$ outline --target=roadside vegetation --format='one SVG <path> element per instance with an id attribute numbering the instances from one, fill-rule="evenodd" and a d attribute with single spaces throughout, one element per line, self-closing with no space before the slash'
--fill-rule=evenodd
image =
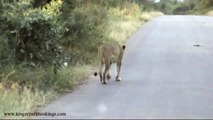
<path id="1" fill-rule="evenodd" d="M 173 15 L 205 15 L 213 15 L 211 11 L 213 10 L 213 1 L 211 0 L 159 0 L 161 1 L 155 4 L 152 4 L 153 8 L 158 10 L 159 11 L 163 12 L 164 14 Z"/>
<path id="2" fill-rule="evenodd" d="M 154 0 L 65 0 L 0 0 L 0 87 L 0 118 L 25 118 L 14 116 L 5 116 L 4 113 L 19 112 L 23 113 L 36 111 L 38 107 L 42 106 L 54 99 L 60 94 L 71 91 L 77 85 L 83 83 L 83 80 L 92 74 L 94 67 L 97 63 L 97 46 L 106 41 L 112 40 L 116 40 L 124 44 L 133 33 L 143 24 L 154 17 L 166 14 L 195 14 L 204 15 L 202 14 L 212 15 L 213 4 L 213 0 L 184 0 L 182 3 L 177 0 L 162 0 L 156 4 Z"/>
<path id="3" fill-rule="evenodd" d="M 73 89 L 77 85 L 83 83 L 84 79 L 91 75 L 93 67 L 97 62 L 97 46 L 106 41 L 112 40 L 116 40 L 124 44 L 130 35 L 136 31 L 142 24 L 152 18 L 163 14 L 153 9 L 144 9 L 147 4 L 136 0 L 66 0 L 0 0 L 0 68 L 0 118 L 26 118 L 22 116 L 5 116 L 4 113 L 12 113 L 19 112 L 23 113 L 36 111 L 38 107 L 42 106 L 58 96 Z"/>
<path id="4" fill-rule="evenodd" d="M 153 0 L 65 0 L 0 0 L 0 87 L 0 118 L 17 118 L 17 116 L 5 116 L 4 113 L 19 112 L 23 113 L 36 111 L 38 107 L 42 106 L 54 99 L 60 94 L 71 91 L 77 85 L 83 83 L 83 80 L 92 74 L 94 67 L 97 63 L 97 46 L 106 41 L 116 40 L 124 44 L 133 33 L 143 24 L 154 17 L 165 14 L 174 15 L 185 14 L 212 15 L 213 4 L 213 0 L 185 0 L 181 2 L 177 0 L 161 0 L 157 3 Z"/>

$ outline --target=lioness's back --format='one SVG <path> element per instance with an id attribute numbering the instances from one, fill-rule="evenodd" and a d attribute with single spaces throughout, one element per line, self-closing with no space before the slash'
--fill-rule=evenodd
<path id="1" fill-rule="evenodd" d="M 102 54 L 109 55 L 118 55 L 121 51 L 121 47 L 117 41 L 112 41 L 104 43 L 99 47 L 99 51 L 100 50 L 104 53 Z"/>

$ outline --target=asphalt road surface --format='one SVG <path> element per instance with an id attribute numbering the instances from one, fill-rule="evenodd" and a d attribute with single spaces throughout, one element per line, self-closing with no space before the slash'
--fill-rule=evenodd
<path id="1" fill-rule="evenodd" d="M 109 81 L 107 85 L 102 85 L 100 82 L 98 77 L 91 77 L 86 84 L 80 86 L 71 93 L 65 95 L 43 108 L 41 108 L 39 112 L 55 113 L 66 113 L 66 116 L 40 116 L 39 118 L 113 118 L 213 118 L 213 17 L 197 16 L 163 16 L 150 20 L 144 25 L 134 34 L 130 38 L 126 45 L 126 49 L 121 72 L 122 82 L 117 82 L 113 79 Z M 113 72 L 112 77 L 115 76 Z"/>

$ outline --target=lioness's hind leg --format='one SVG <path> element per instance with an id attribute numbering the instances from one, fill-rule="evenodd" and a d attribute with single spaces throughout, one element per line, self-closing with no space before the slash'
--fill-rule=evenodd
<path id="1" fill-rule="evenodd" d="M 103 64 L 102 63 L 100 64 L 99 73 L 100 80 L 102 83 L 103 79 L 102 71 L 103 67 Z"/>
<path id="2" fill-rule="evenodd" d="M 110 68 L 110 64 L 106 63 L 105 65 L 105 69 L 103 75 L 103 79 L 102 83 L 104 84 L 108 83 L 106 82 L 107 74 Z"/>
<path id="3" fill-rule="evenodd" d="M 117 62 L 117 75 L 115 79 L 117 81 L 121 81 L 121 78 L 119 77 L 120 75 L 121 63 L 122 62 Z"/>

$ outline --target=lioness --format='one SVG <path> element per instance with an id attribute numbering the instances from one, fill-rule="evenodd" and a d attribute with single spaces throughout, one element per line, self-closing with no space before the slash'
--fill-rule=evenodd
<path id="1" fill-rule="evenodd" d="M 109 73 L 110 69 L 112 63 L 116 63 L 117 65 L 117 74 L 115 79 L 116 81 L 120 81 L 122 79 L 118 76 L 120 75 L 120 71 L 122 63 L 122 59 L 125 47 L 125 45 L 121 46 L 117 41 L 111 41 L 107 43 L 103 43 L 98 49 L 98 53 L 100 62 L 100 66 L 99 70 L 100 82 L 101 80 L 102 84 L 106 84 L 107 83 L 106 78 L 108 81 L 111 77 L 110 72 Z M 105 72 L 102 72 L 103 66 L 105 66 L 104 71 Z M 95 71 L 94 75 L 96 76 L 97 74 Z"/>

